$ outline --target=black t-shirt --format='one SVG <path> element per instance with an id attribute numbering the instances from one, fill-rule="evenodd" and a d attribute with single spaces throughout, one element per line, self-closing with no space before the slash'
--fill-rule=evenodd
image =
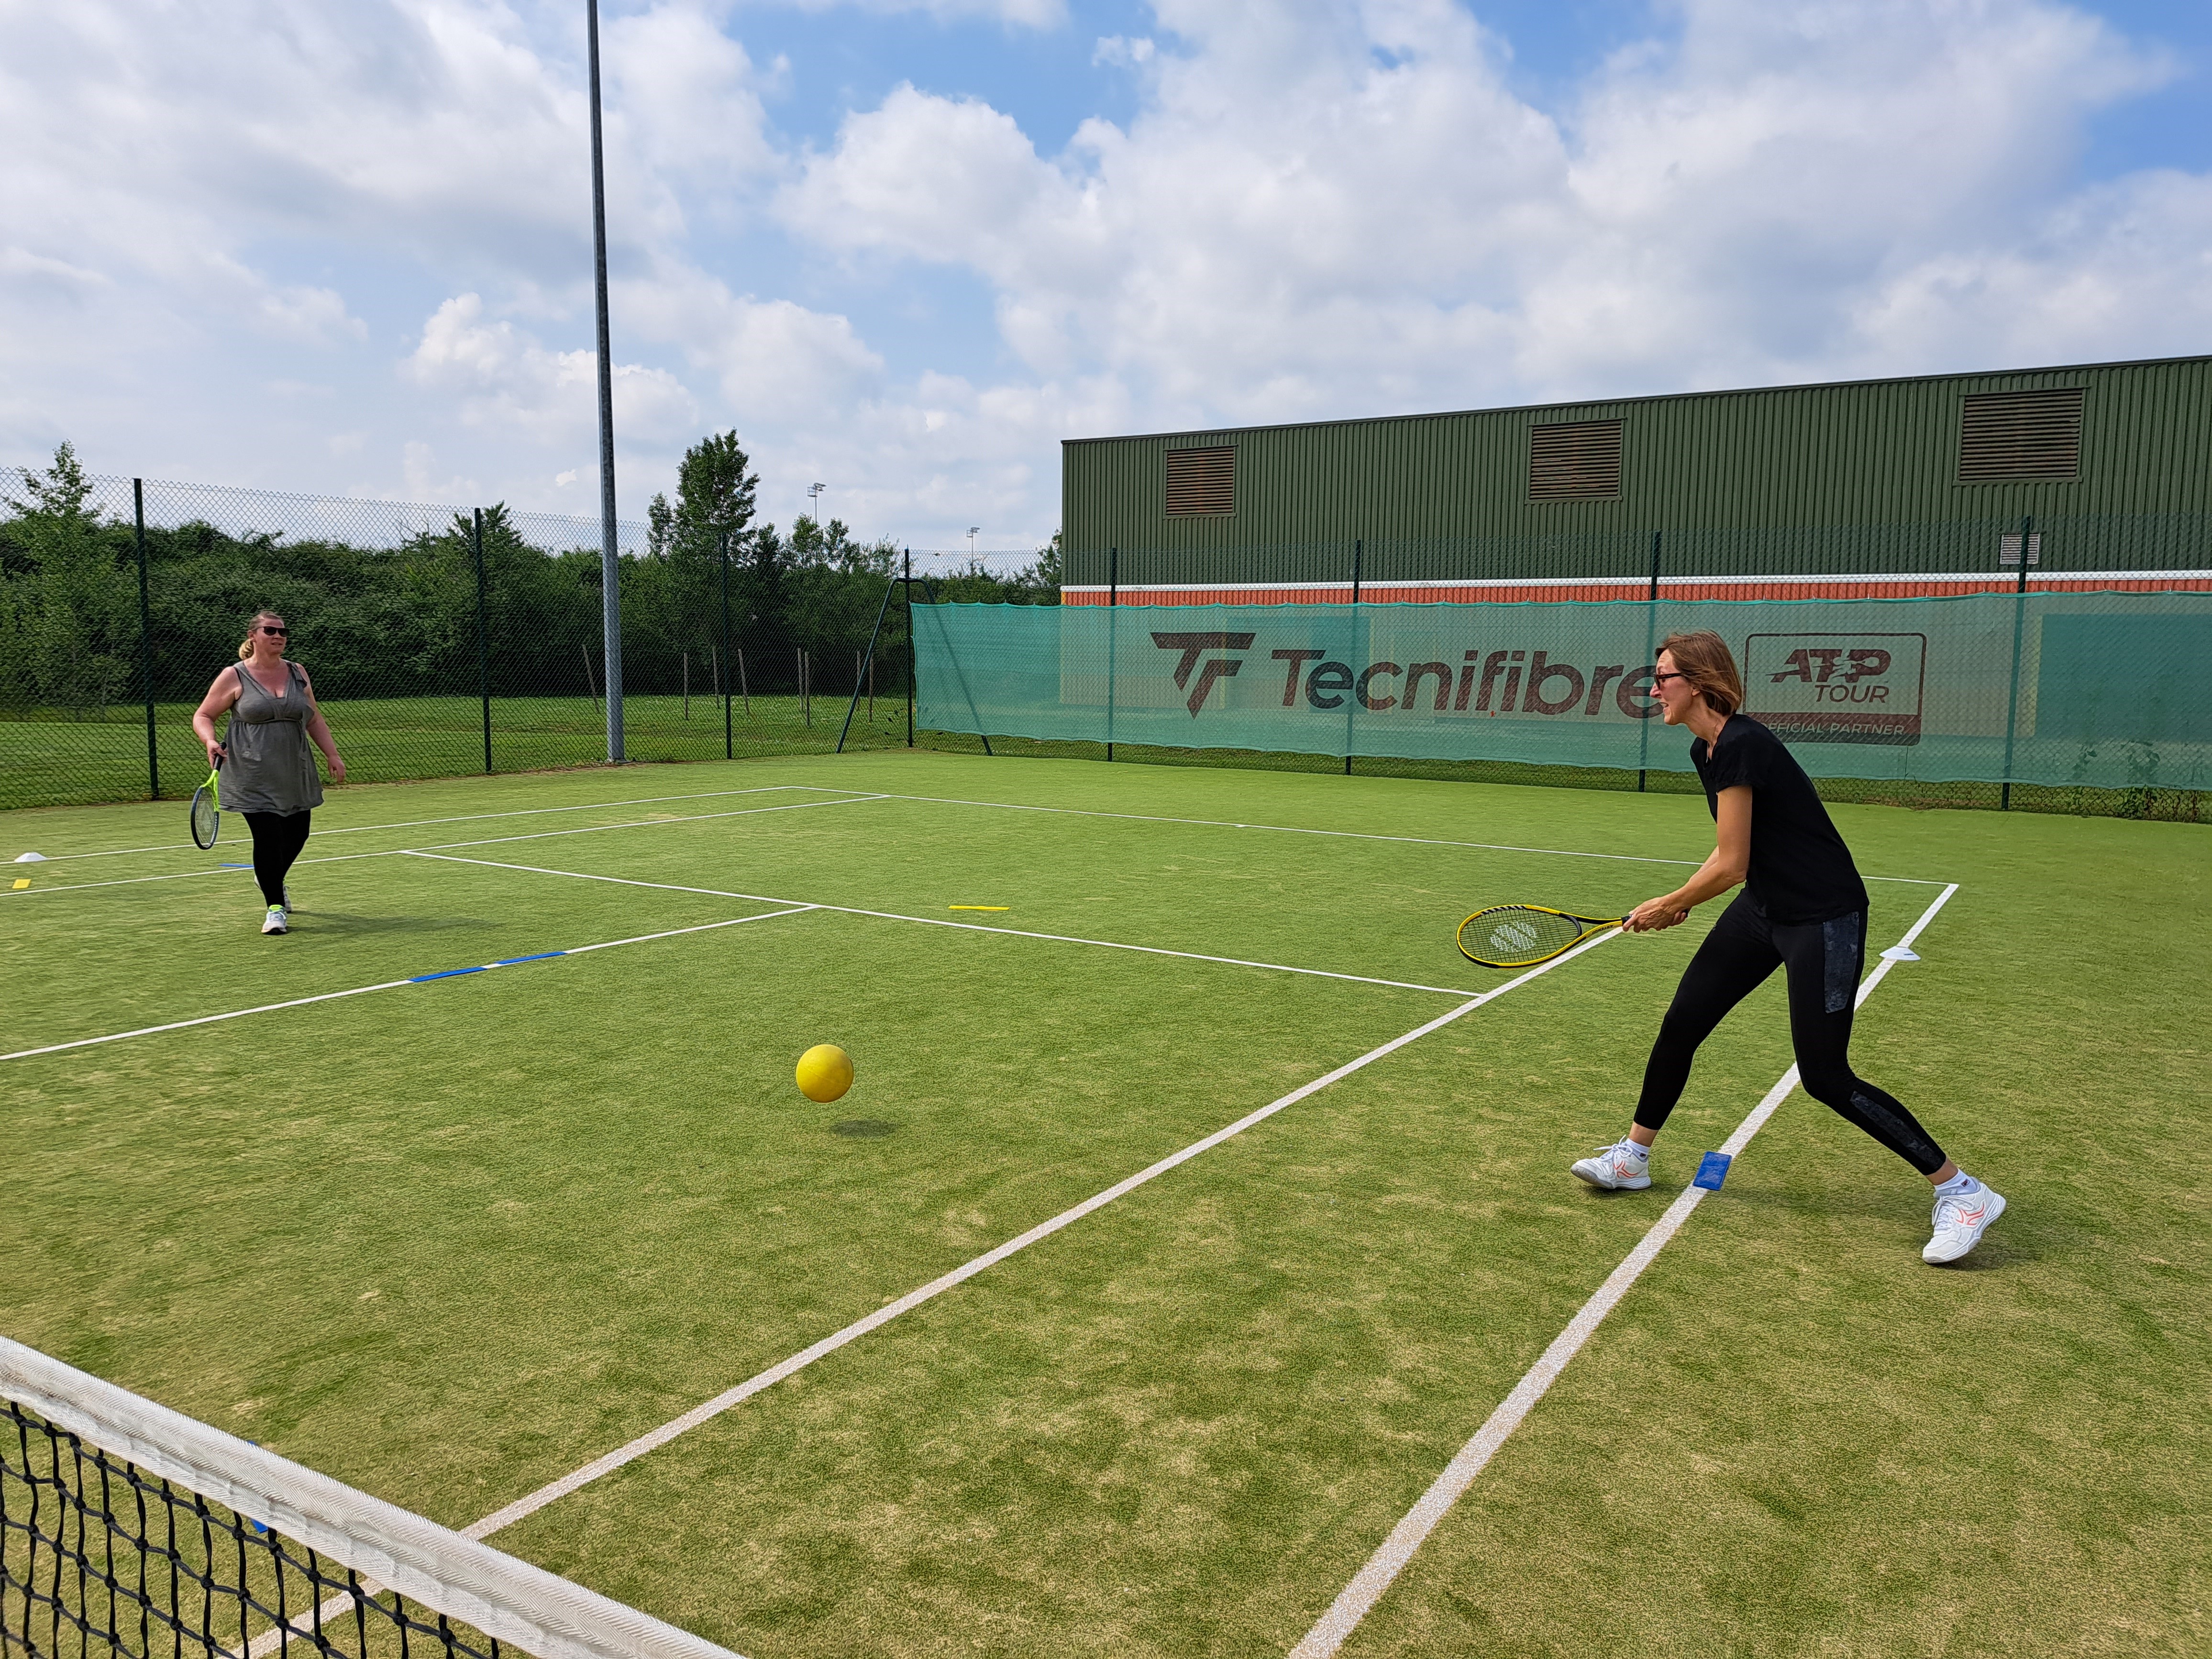
<path id="1" fill-rule="evenodd" d="M 1818 923 L 1868 908 L 1869 896 L 1845 846 L 1805 772 L 1778 737 L 1758 720 L 1740 714 L 1729 717 L 1711 750 L 1702 738 L 1693 741 L 1690 753 L 1716 820 L 1719 791 L 1747 784 L 1753 793 L 1747 893 L 1760 915 L 1782 925 Z"/>

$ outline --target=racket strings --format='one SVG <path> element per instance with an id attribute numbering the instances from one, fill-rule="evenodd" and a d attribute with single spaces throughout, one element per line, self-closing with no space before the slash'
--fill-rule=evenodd
<path id="1" fill-rule="evenodd" d="M 1490 908 L 1468 918 L 1460 930 L 1459 943 L 1463 954 L 1483 965 L 1506 967 L 1534 965 L 1567 950 L 1591 931 L 1594 924 L 1581 918 L 1529 907 L 1504 906 Z"/>

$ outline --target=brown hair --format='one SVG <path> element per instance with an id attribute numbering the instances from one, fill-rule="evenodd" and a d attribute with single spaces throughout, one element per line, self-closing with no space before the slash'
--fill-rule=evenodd
<path id="1" fill-rule="evenodd" d="M 238 657 L 242 661 L 250 659 L 252 653 L 255 633 L 264 620 L 283 622 L 284 618 L 282 614 L 268 609 L 263 609 L 256 613 L 250 622 L 245 640 L 238 648 Z"/>
<path id="2" fill-rule="evenodd" d="M 1742 707 L 1746 696 L 1743 683 L 1730 649 L 1720 635 L 1711 630 L 1701 629 L 1668 635 L 1662 644 L 1661 652 L 1674 655 L 1677 667 L 1716 712 L 1724 716 L 1732 715 Z"/>

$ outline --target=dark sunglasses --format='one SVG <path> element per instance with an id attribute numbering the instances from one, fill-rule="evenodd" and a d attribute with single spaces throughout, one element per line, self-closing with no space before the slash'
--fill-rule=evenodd
<path id="1" fill-rule="evenodd" d="M 1686 674 L 1680 672 L 1656 672 L 1652 677 L 1655 688 L 1661 685 L 1672 679 L 1687 678 Z"/>
<path id="2" fill-rule="evenodd" d="M 288 636 L 289 631 L 287 628 L 265 625 L 261 625 L 258 631 L 265 635 L 278 636 Z"/>

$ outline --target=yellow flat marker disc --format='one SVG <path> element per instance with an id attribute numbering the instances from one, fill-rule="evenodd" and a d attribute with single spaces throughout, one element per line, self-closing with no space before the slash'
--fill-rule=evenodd
<path id="1" fill-rule="evenodd" d="M 1005 912 L 1010 910 L 1011 907 L 1003 905 L 985 905 L 957 904 L 948 906 L 949 910 L 961 911 Z"/>
<path id="2" fill-rule="evenodd" d="M 31 887 L 33 882 L 28 878 L 16 878 L 13 884 L 13 890 L 23 890 Z"/>

